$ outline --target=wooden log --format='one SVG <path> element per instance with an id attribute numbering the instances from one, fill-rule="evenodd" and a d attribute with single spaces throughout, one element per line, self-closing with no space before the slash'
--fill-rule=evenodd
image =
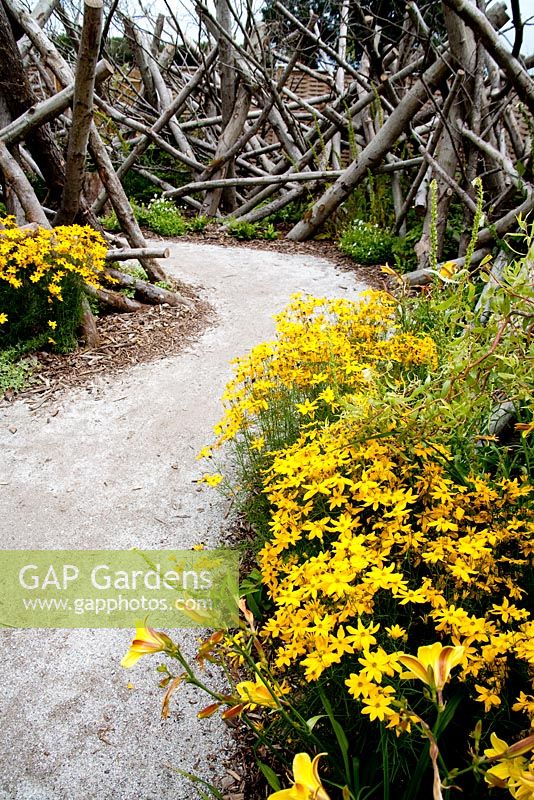
<path id="1" fill-rule="evenodd" d="M 512 161 L 501 152 L 460 122 L 458 127 L 462 135 L 470 141 L 475 144 L 478 149 L 490 158 L 493 163 L 497 165 L 507 174 L 511 177 L 518 186 L 524 185 L 524 181 L 517 171 Z"/>
<path id="2" fill-rule="evenodd" d="M 203 63 L 196 71 L 174 100 L 171 106 L 165 110 L 151 127 L 152 133 L 159 133 L 174 115 L 178 115 L 192 93 L 199 85 L 215 61 L 217 53 L 216 46 L 208 54 Z M 117 178 L 122 178 L 145 151 L 151 141 L 150 136 L 143 136 L 120 165 L 117 171 Z M 93 210 L 98 214 L 102 209 L 108 196 L 104 191 L 93 205 Z"/>
<path id="3" fill-rule="evenodd" d="M 210 174 L 218 173 L 223 179 L 226 173 L 226 168 L 231 159 L 228 155 L 239 139 L 243 129 L 251 100 L 251 93 L 249 87 L 245 85 L 241 85 L 238 90 L 233 113 L 220 138 L 215 155 L 209 170 Z M 205 199 L 202 205 L 202 213 L 212 217 L 216 215 L 222 195 L 222 188 L 211 189 L 209 194 Z"/>
<path id="4" fill-rule="evenodd" d="M 19 141 L 24 138 L 28 131 L 57 117 L 70 105 L 74 94 L 74 83 L 72 83 L 61 91 L 49 98 L 33 105 L 23 114 L 0 130 L 0 139 L 7 144 Z M 114 69 L 108 61 L 102 60 L 96 65 L 95 80 L 96 85 L 100 84 L 107 79 L 114 73 Z"/>
<path id="5" fill-rule="evenodd" d="M 437 278 L 436 272 L 429 269 L 420 269 L 400 275 L 400 277 L 405 284 L 409 286 L 423 286 L 428 284 Z M 492 252 L 486 247 L 475 250 L 470 261 L 471 266 L 479 264 L 485 256 Z M 465 257 L 452 259 L 459 270 L 465 265 Z M 437 268 L 437 273 L 443 267 L 445 262 L 441 262 Z"/>
<path id="6" fill-rule="evenodd" d="M 503 43 L 487 16 L 483 13 L 472 3 L 467 0 L 444 0 L 444 4 L 456 12 L 483 42 L 489 54 L 499 65 L 504 71 L 521 100 L 526 104 L 531 114 L 534 115 L 534 81 L 518 59 L 511 54 Z"/>
<path id="7" fill-rule="evenodd" d="M 106 274 L 111 277 L 114 283 L 118 283 L 120 286 L 134 289 L 137 296 L 144 301 L 155 304 L 166 304 L 173 307 L 184 306 L 190 310 L 194 309 L 194 302 L 181 294 L 159 287 L 110 267 L 107 267 Z"/>
<path id="8" fill-rule="evenodd" d="M 147 52 L 147 57 L 148 65 L 157 94 L 158 98 L 158 106 L 160 113 L 172 105 L 172 96 L 170 91 L 164 81 L 157 62 L 151 52 Z M 193 164 L 196 160 L 193 151 L 174 114 L 169 120 L 168 125 L 179 149 L 189 160 Z M 202 171 L 202 165 L 198 164 L 195 170 L 197 173 Z"/>
<path id="9" fill-rule="evenodd" d="M 50 224 L 41 206 L 29 181 L 24 172 L 10 152 L 4 143 L 0 141 L 0 169 L 3 174 L 4 180 L 16 194 L 26 216 L 27 222 L 35 222 L 46 228 L 51 228 Z"/>
<path id="10" fill-rule="evenodd" d="M 146 248 L 145 240 L 122 185 L 114 169 L 108 153 L 93 122 L 90 130 L 89 143 L 91 152 L 96 163 L 99 174 L 129 244 L 137 248 Z M 165 273 L 155 260 L 149 257 L 142 257 L 140 262 L 152 281 L 165 281 Z"/>
<path id="11" fill-rule="evenodd" d="M 436 173 L 459 198 L 466 207 L 474 214 L 476 213 L 476 204 L 467 192 L 461 188 L 457 182 L 449 175 L 436 159 L 435 159 L 428 153 L 426 151 L 424 147 L 420 147 L 420 151 L 425 159 Z"/>
<path id="12" fill-rule="evenodd" d="M 98 348 L 101 344 L 101 338 L 97 328 L 96 320 L 92 312 L 87 296 L 85 294 L 82 300 L 82 318 L 81 322 L 82 334 L 87 347 L 92 348 Z"/>
<path id="13" fill-rule="evenodd" d="M 135 65 L 138 69 L 140 74 L 144 90 L 144 95 L 146 100 L 153 108 L 157 108 L 157 97 L 153 79 L 148 64 L 148 54 L 145 49 L 143 41 L 140 32 L 130 19 L 126 17 L 124 19 L 124 27 L 125 35 L 130 45 L 134 60 Z"/>
<path id="14" fill-rule="evenodd" d="M 170 254 L 169 248 L 155 247 L 145 247 L 143 248 L 130 248 L 112 249 L 107 251 L 105 258 L 106 261 L 123 261 L 131 259 L 140 259 L 148 257 L 153 258 L 168 258 Z"/>
<path id="15" fill-rule="evenodd" d="M 97 289 L 91 286 L 86 285 L 83 290 L 89 295 L 97 299 L 106 306 L 111 308 L 116 311 L 123 313 L 134 313 L 145 309 L 146 305 L 139 302 L 120 293 L 101 288 Z"/>
<path id="16" fill-rule="evenodd" d="M 40 27 L 44 27 L 44 26 L 58 5 L 58 0 L 39 0 L 31 12 L 32 17 Z M 18 48 L 23 59 L 29 54 L 32 44 L 27 36 L 23 36 L 21 40 L 18 43 Z"/>
<path id="17" fill-rule="evenodd" d="M 67 225 L 72 223 L 77 215 L 80 204 L 90 128 L 93 116 L 93 96 L 95 81 L 95 73 L 102 27 L 103 0 L 85 0 L 82 30 L 76 68 L 74 87 L 72 121 L 68 141 L 65 174 L 65 181 L 60 208 L 54 221 L 54 225 Z"/>
<path id="18" fill-rule="evenodd" d="M 287 236 L 290 240 L 301 241 L 313 235 L 327 218 L 333 213 L 367 174 L 369 169 L 375 168 L 412 119 L 414 114 L 426 100 L 428 90 L 440 83 L 445 77 L 449 69 L 446 62 L 440 59 L 435 62 L 413 86 L 386 121 L 375 138 L 337 180 L 333 186 L 328 189 L 307 214 L 307 218 L 302 220 L 290 230 Z"/>
<path id="19" fill-rule="evenodd" d="M 138 131 L 148 137 L 161 149 L 171 155 L 179 161 L 189 167 L 195 172 L 202 170 L 203 165 L 198 162 L 194 156 L 191 158 L 183 152 L 177 149 L 170 144 L 162 137 L 155 133 L 152 128 L 132 117 L 127 115 L 115 108 L 100 97 L 95 96 L 95 104 L 100 108 L 112 119 L 123 124 L 132 130 Z"/>

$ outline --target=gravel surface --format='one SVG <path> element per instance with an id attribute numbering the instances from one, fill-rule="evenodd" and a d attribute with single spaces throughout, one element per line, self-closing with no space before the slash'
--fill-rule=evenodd
<path id="1" fill-rule="evenodd" d="M 230 373 L 229 361 L 273 333 L 272 315 L 282 309 L 293 292 L 354 296 L 364 287 L 351 275 L 319 257 L 185 243 L 171 244 L 171 258 L 164 264 L 170 275 L 203 287 L 201 294 L 215 309 L 215 322 L 180 354 L 132 367 L 119 375 L 95 377 L 85 388 L 67 390 L 34 410 L 22 399 L 0 410 L 0 547 L 7 549 L 189 548 L 200 541 L 215 546 L 228 526 L 228 504 L 213 491 L 195 482 L 202 470 L 194 455 L 211 437 L 211 429 L 221 413 L 219 398 Z M 216 783 L 224 775 L 223 758 L 231 749 L 231 738 L 217 717 L 198 722 L 195 714 L 207 701 L 184 686 L 174 696 L 170 718 L 164 723 L 159 718 L 161 695 L 154 670 L 157 658 L 143 658 L 133 670 L 125 671 L 118 665 L 132 638 L 129 630 L 5 630 L 0 631 L 2 642 L 0 709 L 0 799 L 7 800 L 187 800 L 198 797 L 194 788 L 172 768 L 192 771 Z M 174 634 L 186 652 L 194 653 L 198 632 L 182 630 Z"/>

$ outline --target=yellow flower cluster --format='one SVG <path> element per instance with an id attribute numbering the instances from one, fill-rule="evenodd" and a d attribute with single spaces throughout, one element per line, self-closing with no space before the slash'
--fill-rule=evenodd
<path id="1" fill-rule="evenodd" d="M 506 788 L 515 800 L 531 800 L 534 796 L 534 759 L 527 760 L 523 755 L 533 748 L 532 737 L 510 746 L 503 740 L 497 737 L 495 733 L 491 733 L 491 740 L 492 747 L 485 750 L 484 755 L 488 758 L 499 762 L 488 770 L 485 777 L 490 786 Z"/>
<path id="2" fill-rule="evenodd" d="M 525 471 L 503 477 L 488 474 L 452 449 L 467 429 L 441 425 L 439 407 L 447 407 L 447 387 L 455 376 L 446 352 L 428 335 L 403 332 L 396 300 L 384 292 L 368 291 L 360 302 L 297 296 L 277 318 L 277 338 L 235 361 L 235 374 L 224 395 L 225 413 L 216 430 L 215 447 L 235 438 L 242 480 L 263 523 L 266 541 L 257 558 L 269 614 L 259 630 L 275 680 L 286 679 L 302 699 L 344 684 L 364 717 L 400 732 L 429 729 L 407 680 L 420 680 L 440 712 L 445 708 L 451 670 L 482 714 L 506 713 L 514 735 L 534 723 L 534 617 L 532 613 L 532 571 L 534 548 L 533 492 Z M 518 800 L 533 800 L 531 766 L 523 757 L 514 763 L 507 756 L 487 772 Z M 446 389 L 431 396 L 436 408 L 429 425 L 418 427 L 417 409 L 425 405 L 425 387 L 433 381 Z M 344 706 L 337 702 L 336 719 L 343 726 Z M 217 473 L 203 479 L 214 485 L 223 478 Z M 474 425 L 466 436 L 474 443 L 477 429 Z M 212 457 L 211 446 L 200 455 Z M 477 454 L 474 446 L 461 452 Z M 233 648 L 223 645 L 230 659 Z M 463 391 L 458 378 L 455 392 Z"/>
<path id="3" fill-rule="evenodd" d="M 103 271 L 106 246 L 100 234 L 88 226 L 61 226 L 54 229 L 39 228 L 35 230 L 17 228 L 12 217 L 0 218 L 0 279 L 16 289 L 29 282 L 35 284 L 44 284 L 51 299 L 62 300 L 62 280 L 67 273 L 75 273 L 87 284 L 97 287 L 99 274 Z M 6 322 L 6 314 L 2 313 L 2 321 Z"/>
<path id="4" fill-rule="evenodd" d="M 394 644 L 404 631 L 383 628 L 383 609 L 389 609 L 388 623 L 405 622 L 415 615 L 424 619 L 431 639 L 445 637 L 466 648 L 462 676 L 477 679 L 478 698 L 487 708 L 494 705 L 514 659 L 525 663 L 525 668 L 534 676 L 534 620 L 522 601 L 526 596 L 527 571 L 534 548 L 534 521 L 525 504 L 532 486 L 509 479 L 495 484 L 474 476 L 463 486 L 448 477 L 445 465 L 448 454 L 442 449 L 440 463 L 433 448 L 416 445 L 410 459 L 393 438 L 372 439 L 359 444 L 349 421 L 340 420 L 325 428 L 304 431 L 294 445 L 276 454 L 264 485 L 272 511 L 270 541 L 264 546 L 259 559 L 264 583 L 268 586 L 276 610 L 264 627 L 264 635 L 277 643 L 276 666 L 281 669 L 300 662 L 309 681 L 318 679 L 325 670 L 347 655 L 362 666 L 351 682 L 354 696 L 371 697 L 370 683 L 381 685 L 383 676 L 395 674 L 399 653 Z M 382 689 L 376 699 L 382 709 L 387 700 Z M 382 644 L 391 643 L 392 653 L 377 645 L 379 630 Z M 526 701 L 520 709 L 532 713 L 533 705 Z"/>
<path id="5" fill-rule="evenodd" d="M 402 333 L 394 322 L 395 298 L 383 292 L 370 290 L 363 293 L 360 301 L 296 296 L 277 318 L 277 340 L 257 345 L 247 356 L 234 360 L 235 375 L 224 392 L 225 414 L 215 431 L 219 444 L 253 428 L 258 416 L 286 398 L 287 392 L 298 393 L 300 414 L 308 417 L 337 411 L 341 397 L 368 390 L 375 371 L 386 371 L 399 364 L 406 368 L 421 366 L 433 370 L 437 364 L 437 352 L 435 344 L 429 336 Z"/>

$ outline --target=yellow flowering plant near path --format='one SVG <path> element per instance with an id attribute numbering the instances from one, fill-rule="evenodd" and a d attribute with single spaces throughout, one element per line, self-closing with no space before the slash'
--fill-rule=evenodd
<path id="1" fill-rule="evenodd" d="M 456 785 L 469 797 L 488 798 L 491 787 L 499 787 L 518 800 L 534 800 L 534 760 L 529 760 L 534 722 L 534 522 L 531 478 L 534 406 L 531 391 L 532 344 L 528 319 L 534 299 L 519 264 L 504 273 L 499 293 L 488 293 L 486 306 L 478 305 L 478 289 L 467 274 L 456 271 L 442 290 L 435 286 L 417 299 L 369 290 L 357 301 L 296 296 L 278 317 L 276 339 L 259 345 L 234 363 L 234 377 L 224 393 L 224 416 L 215 430 L 216 441 L 200 455 L 214 462 L 217 448 L 231 441 L 239 468 L 238 486 L 232 488 L 256 534 L 254 568 L 244 577 L 243 623 L 238 633 L 218 632 L 202 645 L 196 662 L 221 665 L 231 688 L 200 716 L 222 711 L 224 718 L 239 717 L 255 735 L 257 760 L 276 797 L 329 797 L 333 800 L 446 798 Z M 509 442 L 498 438 L 492 421 L 503 396 L 513 408 L 517 427 Z M 226 487 L 226 479 L 214 468 L 203 480 Z M 294 753 L 298 759 L 292 786 L 283 789 Z M 327 753 L 319 780 L 316 753 Z"/>
<path id="2" fill-rule="evenodd" d="M 26 229 L 17 227 L 12 217 L 0 219 L 0 335 L 0 347 L 39 337 L 40 343 L 56 345 L 56 349 L 71 349 L 75 344 L 74 332 L 79 322 L 82 292 L 84 283 L 98 288 L 99 276 L 104 268 L 104 260 L 107 248 L 100 234 L 88 226 L 71 225 L 49 229 L 44 228 Z"/>

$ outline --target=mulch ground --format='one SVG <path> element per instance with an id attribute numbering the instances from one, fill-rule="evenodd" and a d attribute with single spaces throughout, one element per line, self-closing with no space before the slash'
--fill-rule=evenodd
<path id="1" fill-rule="evenodd" d="M 200 298 L 194 288 L 175 281 L 174 285 L 177 291 L 194 301 L 193 309 L 184 306 L 170 307 L 166 305 L 148 306 L 136 313 L 115 313 L 100 317 L 97 322 L 102 345 L 93 349 L 81 347 L 72 353 L 63 355 L 40 351 L 28 356 L 35 364 L 30 384 L 26 390 L 15 395 L 9 391 L 0 402 L 0 408 L 19 398 L 26 398 L 33 411 L 51 399 L 55 399 L 67 389 L 84 387 L 96 377 L 116 375 L 135 365 L 178 354 L 189 343 L 196 340 L 202 331 L 215 320 L 215 315 L 211 306 Z"/>

